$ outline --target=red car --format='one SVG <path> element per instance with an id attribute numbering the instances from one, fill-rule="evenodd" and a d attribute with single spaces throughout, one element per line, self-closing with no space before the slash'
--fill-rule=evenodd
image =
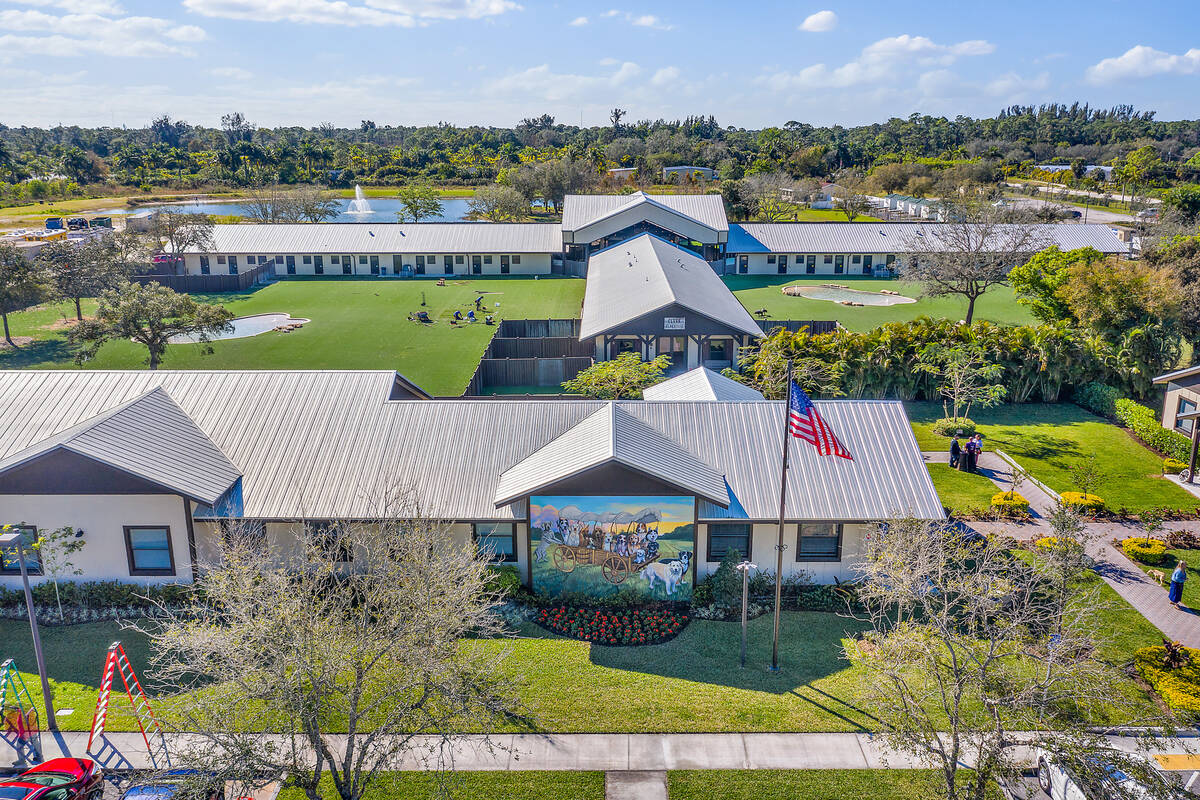
<path id="1" fill-rule="evenodd" d="M 0 800 L 101 800 L 103 793 L 103 780 L 101 768 L 91 759 L 57 758 L 45 762 L 7 781 L 0 781 Z"/>

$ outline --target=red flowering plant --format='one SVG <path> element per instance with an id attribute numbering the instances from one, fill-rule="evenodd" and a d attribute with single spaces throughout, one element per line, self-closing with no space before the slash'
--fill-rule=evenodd
<path id="1" fill-rule="evenodd" d="M 655 609 L 609 610 L 559 605 L 540 609 L 533 620 L 548 630 L 564 636 L 607 646 L 637 646 L 665 642 L 679 634 L 688 623 L 690 617 L 687 613 Z"/>

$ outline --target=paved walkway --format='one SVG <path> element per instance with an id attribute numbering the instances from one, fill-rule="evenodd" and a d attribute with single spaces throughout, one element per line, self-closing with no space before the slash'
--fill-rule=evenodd
<path id="1" fill-rule="evenodd" d="M 980 454 L 977 465 L 979 474 L 991 480 L 1000 490 L 1007 491 L 1011 489 L 1012 470 L 1010 464 L 993 451 L 985 451 Z M 1044 519 L 1053 507 L 1057 499 L 1030 480 L 1025 480 L 1017 491 L 1030 502 L 1030 515 L 1036 520 Z M 922 455 L 928 463 L 949 463 L 949 453 L 945 451 L 925 451 Z"/>

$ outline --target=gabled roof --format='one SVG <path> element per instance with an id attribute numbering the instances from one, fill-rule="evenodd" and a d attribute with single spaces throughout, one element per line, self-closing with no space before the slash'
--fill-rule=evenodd
<path id="1" fill-rule="evenodd" d="M 935 248 L 940 223 L 920 222 L 881 223 L 877 222 L 804 222 L 798 223 L 744 223 L 731 225 L 726 253 L 835 253 L 850 254 L 903 253 L 913 249 L 914 243 L 921 242 L 919 250 Z M 1128 248 L 1108 226 L 1100 224 L 1063 223 L 1038 225 L 1049 244 L 1057 245 L 1063 250 L 1092 247 L 1106 254 L 1128 253 Z"/>
<path id="2" fill-rule="evenodd" d="M 667 438 L 610 401 L 552 441 L 502 473 L 496 490 L 495 505 L 499 508 L 565 479 L 612 461 L 724 507 L 731 503 L 724 476 L 673 441 Z"/>
<path id="3" fill-rule="evenodd" d="M 643 399 L 650 401 L 713 401 L 736 402 L 762 402 L 765 396 L 753 388 L 704 367 L 698 367 L 687 372 L 650 387 L 643 391 Z"/>
<path id="4" fill-rule="evenodd" d="M 378 254 L 557 253 L 563 248 L 560 225 L 545 223 L 457 223 L 218 224 L 213 227 L 211 248 L 188 247 L 185 252 L 205 252 L 243 254 L 305 253 L 322 254 Z"/>
<path id="5" fill-rule="evenodd" d="M 645 234 L 591 255 L 589 259 L 579 338 L 583 340 L 617 329 L 623 324 L 665 307 L 675 304 L 710 318 L 744 334 L 761 336 L 763 331 L 706 261 L 651 234 Z"/>
<path id="6" fill-rule="evenodd" d="M 641 206 L 655 206 L 685 217 L 715 232 L 728 232 L 729 226 L 721 195 L 649 195 L 639 191 L 628 195 L 569 195 L 564 198 L 562 230 L 567 231 L 577 231 L 616 214 Z"/>
<path id="7" fill-rule="evenodd" d="M 162 387 L 156 387 L 133 399 L 127 401 L 12 454 L 0 461 L 0 472 L 7 471 L 55 450 L 67 450 L 133 475 L 200 502 L 212 504 L 241 477 L 241 472 L 170 397 Z"/>

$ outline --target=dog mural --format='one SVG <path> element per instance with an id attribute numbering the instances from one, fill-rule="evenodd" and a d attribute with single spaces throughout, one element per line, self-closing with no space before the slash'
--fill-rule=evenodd
<path id="1" fill-rule="evenodd" d="M 641 572 L 642 577 L 648 582 L 648 588 L 652 593 L 657 583 L 661 581 L 668 596 L 675 594 L 686 572 L 682 560 L 674 560 L 667 562 L 655 562 L 644 567 Z"/>

